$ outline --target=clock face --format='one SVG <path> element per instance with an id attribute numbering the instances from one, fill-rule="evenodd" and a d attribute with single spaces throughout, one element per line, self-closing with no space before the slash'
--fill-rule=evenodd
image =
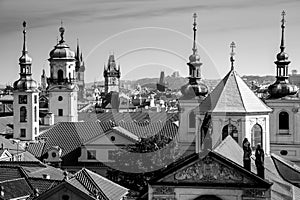
<path id="1" fill-rule="evenodd" d="M 116 84 L 117 80 L 116 77 L 112 77 L 111 79 L 111 83 L 114 84 Z"/>

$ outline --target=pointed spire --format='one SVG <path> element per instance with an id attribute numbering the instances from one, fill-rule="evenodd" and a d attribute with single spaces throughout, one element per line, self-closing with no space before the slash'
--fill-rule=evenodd
<path id="1" fill-rule="evenodd" d="M 25 55 L 27 52 L 26 37 L 26 21 L 23 21 L 23 38 L 24 36 L 23 45 L 22 55 Z"/>
<path id="2" fill-rule="evenodd" d="M 283 10 L 281 14 L 282 15 L 282 19 L 281 22 L 282 22 L 281 27 L 282 31 L 281 40 L 281 45 L 280 46 L 281 52 L 283 52 L 285 48 L 284 43 L 284 36 L 285 22 L 286 22 L 285 17 L 286 14 L 284 10 Z"/>
<path id="3" fill-rule="evenodd" d="M 235 61 L 234 57 L 235 53 L 234 50 L 236 47 L 235 43 L 233 42 L 231 42 L 230 46 L 231 50 L 230 57 L 231 66 L 231 70 L 235 69 L 234 68 L 234 61 Z"/>
<path id="4" fill-rule="evenodd" d="M 193 46 L 192 51 L 193 49 L 193 54 L 196 54 L 197 52 L 196 39 L 197 25 L 196 18 L 197 20 L 197 15 L 195 12 L 193 15 L 194 20 L 193 27 L 194 36 L 193 41 Z"/>
<path id="5" fill-rule="evenodd" d="M 65 28 L 63 26 L 63 22 L 61 19 L 61 27 L 59 29 L 60 34 L 61 38 L 62 39 L 58 42 L 61 43 L 66 42 L 64 40 L 64 36 Z"/>
<path id="6" fill-rule="evenodd" d="M 77 44 L 76 55 L 79 60 L 80 57 L 80 49 L 79 44 L 79 40 L 77 37 Z"/>

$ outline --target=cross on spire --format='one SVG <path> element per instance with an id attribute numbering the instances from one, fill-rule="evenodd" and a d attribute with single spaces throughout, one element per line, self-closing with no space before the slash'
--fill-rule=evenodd
<path id="1" fill-rule="evenodd" d="M 235 61 L 234 57 L 235 53 L 234 50 L 236 47 L 235 43 L 233 42 L 231 42 L 230 46 L 231 50 L 230 55 L 231 55 L 230 59 L 231 65 L 231 70 L 235 69 L 234 68 L 234 61 Z"/>
<path id="2" fill-rule="evenodd" d="M 60 39 L 59 43 L 63 43 L 64 41 L 64 36 L 65 28 L 63 26 L 63 22 L 61 19 L 61 27 L 59 29 L 60 34 L 61 38 L 61 41 Z"/>
<path id="3" fill-rule="evenodd" d="M 193 25 L 194 36 L 193 45 L 192 51 L 193 49 L 193 54 L 196 54 L 197 50 L 196 41 L 196 37 L 197 25 L 196 18 L 197 20 L 197 15 L 195 12 L 193 15 L 194 20 Z"/>

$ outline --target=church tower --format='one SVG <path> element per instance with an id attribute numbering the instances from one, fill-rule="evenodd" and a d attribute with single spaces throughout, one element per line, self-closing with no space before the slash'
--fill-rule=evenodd
<path id="1" fill-rule="evenodd" d="M 193 30 L 194 35 L 193 39 L 193 43 L 192 54 L 189 58 L 189 62 L 187 64 L 189 68 L 189 82 L 181 88 L 181 92 L 183 96 L 179 99 L 180 113 L 180 135 L 179 139 L 182 146 L 185 147 L 190 147 L 192 152 L 194 152 L 194 145 L 196 122 L 196 111 L 199 105 L 204 99 L 208 92 L 208 87 L 203 83 L 201 75 L 201 68 L 202 64 L 200 61 L 200 56 L 198 53 L 196 42 L 197 26 L 196 20 L 197 16 L 194 12 L 193 19 L 194 17 Z"/>
<path id="2" fill-rule="evenodd" d="M 300 163 L 300 150 L 299 146 L 300 142 L 300 127 L 299 123 L 300 115 L 299 109 L 300 105 L 300 101 L 299 94 L 297 95 L 298 88 L 294 85 L 290 84 L 288 78 L 288 66 L 290 63 L 288 55 L 285 51 L 285 38 L 284 38 L 286 22 L 285 17 L 286 14 L 283 10 L 282 14 L 281 25 L 281 33 L 280 52 L 277 54 L 275 63 L 276 67 L 276 81 L 268 87 L 268 91 L 269 95 L 265 101 L 267 105 L 273 109 L 273 111 L 270 115 L 270 132 L 271 152 L 272 152 L 290 160 L 298 164 Z"/>
<path id="3" fill-rule="evenodd" d="M 106 94 L 112 92 L 119 92 L 120 84 L 120 78 L 121 74 L 120 70 L 120 66 L 119 64 L 117 68 L 117 65 L 113 54 L 109 56 L 109 57 L 107 66 L 104 65 L 104 71 L 103 75 L 105 80 L 105 92 Z"/>
<path id="4" fill-rule="evenodd" d="M 59 29 L 61 39 L 58 43 L 50 53 L 50 58 L 48 59 L 50 63 L 50 76 L 48 79 L 49 106 L 49 111 L 54 114 L 55 118 L 55 122 L 74 122 L 78 121 L 77 106 L 77 94 L 78 88 L 76 84 L 76 63 L 75 54 L 64 41 L 64 35 L 65 29 L 62 25 Z"/>
<path id="5" fill-rule="evenodd" d="M 14 129 L 13 138 L 30 141 L 31 140 L 35 140 L 35 138 L 38 134 L 39 128 L 39 107 L 38 98 L 39 92 L 37 82 L 32 79 L 31 67 L 32 63 L 32 58 L 28 54 L 26 43 L 26 23 L 24 20 L 23 25 L 23 38 L 24 36 L 22 55 L 19 59 L 20 71 L 20 78 L 14 82 L 13 87 L 14 102 L 13 103 Z"/>
<path id="6" fill-rule="evenodd" d="M 75 66 L 76 73 L 77 85 L 79 90 L 78 93 L 78 100 L 83 101 L 86 97 L 85 82 L 84 78 L 85 70 L 85 64 L 83 60 L 82 52 L 80 51 L 79 42 L 77 39 L 77 47 L 75 56 L 76 62 L 76 68 Z"/>

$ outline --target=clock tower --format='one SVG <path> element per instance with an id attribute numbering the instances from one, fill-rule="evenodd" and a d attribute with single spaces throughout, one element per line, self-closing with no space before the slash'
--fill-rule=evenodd
<path id="1" fill-rule="evenodd" d="M 77 94 L 78 88 L 76 84 L 76 63 L 75 52 L 71 51 L 69 47 L 64 40 L 64 34 L 65 30 L 62 25 L 59 29 L 61 38 L 58 43 L 50 53 L 50 58 L 48 59 L 50 63 L 50 76 L 47 81 L 48 81 L 49 103 L 49 111 L 54 114 L 55 118 L 54 122 L 74 122 L 78 121 L 77 106 Z"/>
<path id="2" fill-rule="evenodd" d="M 107 66 L 104 66 L 104 73 L 103 73 L 105 81 L 105 92 L 106 94 L 112 92 L 119 92 L 120 82 L 120 77 L 121 73 L 120 70 L 120 66 L 119 64 L 117 68 L 117 65 L 115 61 L 114 55 L 110 55 L 109 57 Z"/>

